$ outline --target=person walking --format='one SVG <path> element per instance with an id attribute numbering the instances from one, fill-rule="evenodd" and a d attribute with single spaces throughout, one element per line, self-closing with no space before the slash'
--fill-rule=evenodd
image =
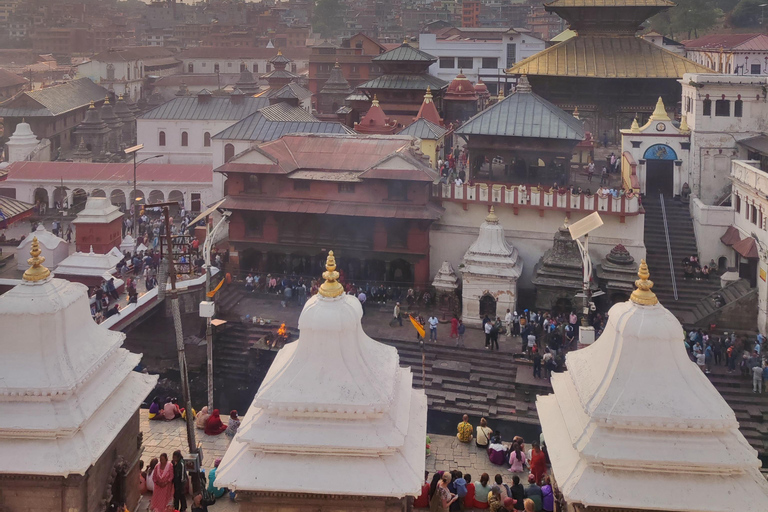
<path id="1" fill-rule="evenodd" d="M 456 315 L 454 315 L 451 320 L 451 327 L 450 338 L 456 338 L 457 340 L 457 346 L 458 344 L 458 327 L 459 323 L 458 319 Z"/>
<path id="2" fill-rule="evenodd" d="M 401 328 L 403 324 L 402 322 L 402 318 L 400 304 L 401 303 L 397 302 L 394 308 L 393 313 L 393 321 L 392 326 L 396 322 L 398 323 Z"/>
<path id="3" fill-rule="evenodd" d="M 755 364 L 751 369 L 753 377 L 753 393 L 762 393 L 762 388 L 763 368 L 759 364 Z"/>
<path id="4" fill-rule="evenodd" d="M 601 175 L 600 184 L 602 185 L 607 184 L 608 172 L 606 167 L 605 166 L 602 168 Z"/>
<path id="5" fill-rule="evenodd" d="M 186 492 L 188 484 L 188 478 L 181 452 L 177 450 L 172 454 L 173 474 L 173 500 L 174 508 L 180 512 L 184 512 L 187 508 L 186 497 Z"/>
<path id="6" fill-rule="evenodd" d="M 498 339 L 502 324 L 501 320 L 498 316 L 491 329 L 491 350 L 495 348 L 498 352 L 499 348 Z"/>
<path id="7" fill-rule="evenodd" d="M 513 316 L 510 309 L 507 309 L 507 310 L 504 321 L 505 321 L 506 335 L 508 338 L 512 336 L 513 326 Z"/>
<path id="8" fill-rule="evenodd" d="M 165 510 L 165 506 L 173 499 L 174 493 L 174 487 L 173 483 L 174 475 L 173 465 L 168 460 L 167 453 L 162 453 L 159 458 L 159 462 L 152 472 L 152 478 L 153 492 L 149 507 L 152 512 L 159 512 Z"/>
<path id="9" fill-rule="evenodd" d="M 437 327 L 439 322 L 436 316 L 431 315 L 428 320 L 430 332 L 430 340 L 436 343 L 437 341 Z"/>
<path id="10" fill-rule="evenodd" d="M 491 321 L 490 320 L 486 322 L 485 322 L 483 326 L 484 331 L 485 335 L 485 347 L 486 349 L 490 349 L 492 333 L 493 325 Z"/>
<path id="11" fill-rule="evenodd" d="M 457 341 L 456 346 L 459 346 L 464 347 L 464 337 L 466 329 L 466 327 L 461 319 L 459 319 L 458 322 L 457 333 L 458 331 L 458 337 Z"/>
<path id="12" fill-rule="evenodd" d="M 367 296 L 363 290 L 361 290 L 358 296 L 358 300 L 360 301 L 362 307 L 363 315 L 365 315 L 365 304 L 367 300 Z"/>

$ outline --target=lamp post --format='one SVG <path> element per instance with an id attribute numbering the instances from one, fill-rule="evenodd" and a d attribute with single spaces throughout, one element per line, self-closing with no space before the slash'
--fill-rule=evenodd
<path id="1" fill-rule="evenodd" d="M 137 237 L 137 206 L 138 198 L 136 197 L 137 191 L 137 169 L 139 165 L 151 159 L 162 157 L 165 156 L 162 154 L 156 155 L 145 158 L 137 162 L 136 156 L 139 151 L 144 148 L 144 144 L 138 144 L 138 145 L 124 149 L 124 154 L 128 155 L 133 154 L 133 194 L 131 203 L 132 213 L 132 235 L 135 241 Z"/>
<path id="2" fill-rule="evenodd" d="M 583 295 L 583 313 L 581 325 L 579 329 L 579 341 L 580 345 L 588 345 L 594 342 L 594 328 L 590 326 L 589 321 L 590 304 L 592 296 L 590 284 L 592 275 L 592 262 L 588 250 L 588 246 L 589 234 L 604 224 L 598 212 L 594 212 L 583 219 L 567 227 L 568 228 L 572 238 L 576 243 L 579 249 L 581 255 L 583 270 L 582 295 Z M 584 238 L 584 243 L 579 239 Z"/>

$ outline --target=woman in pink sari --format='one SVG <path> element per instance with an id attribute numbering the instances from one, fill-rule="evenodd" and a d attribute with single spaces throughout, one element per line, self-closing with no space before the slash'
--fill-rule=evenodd
<path id="1" fill-rule="evenodd" d="M 174 488 L 173 483 L 173 465 L 168 462 L 167 454 L 164 453 L 160 455 L 160 462 L 155 468 L 152 478 L 154 483 L 154 490 L 150 504 L 150 510 L 153 512 L 164 512 L 168 503 L 173 501 Z"/>

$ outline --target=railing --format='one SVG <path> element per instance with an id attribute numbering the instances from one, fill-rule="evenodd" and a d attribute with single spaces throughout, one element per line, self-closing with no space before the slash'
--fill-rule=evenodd
<path id="1" fill-rule="evenodd" d="M 665 233 L 668 257 L 670 269 L 671 281 L 675 300 L 678 300 L 678 292 L 676 284 L 675 268 L 673 261 L 669 233 L 666 211 L 665 207 L 664 194 L 659 194 Z"/>
<path id="2" fill-rule="evenodd" d="M 507 205 L 516 208 L 527 208 L 540 210 L 598 212 L 607 215 L 631 216 L 643 213 L 640 202 L 639 195 L 632 192 L 615 198 L 610 194 L 572 194 L 570 190 L 554 191 L 544 188 L 497 184 L 475 183 L 477 184 L 434 184 L 432 193 L 433 197 L 445 201 L 452 201 L 465 203 L 474 202 L 478 203 Z"/>

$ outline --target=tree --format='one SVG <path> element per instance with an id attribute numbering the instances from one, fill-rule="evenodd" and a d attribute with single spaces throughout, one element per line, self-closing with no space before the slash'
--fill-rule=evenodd
<path id="1" fill-rule="evenodd" d="M 703 32 L 714 26 L 723 14 L 715 0 L 677 0 L 676 6 L 652 18 L 651 23 L 652 28 L 675 39 L 676 34 L 683 39 L 690 39 L 698 36 L 699 32 Z"/>
<path id="2" fill-rule="evenodd" d="M 336 35 L 344 26 L 344 19 L 342 6 L 340 0 L 316 0 L 314 14 L 312 21 L 314 31 L 321 34 L 324 37 L 331 37 Z"/>
<path id="3" fill-rule="evenodd" d="M 736 27 L 751 27 L 760 25 L 762 18 L 762 9 L 761 5 L 765 3 L 764 0 L 741 0 L 734 8 L 731 14 L 731 24 Z"/>

